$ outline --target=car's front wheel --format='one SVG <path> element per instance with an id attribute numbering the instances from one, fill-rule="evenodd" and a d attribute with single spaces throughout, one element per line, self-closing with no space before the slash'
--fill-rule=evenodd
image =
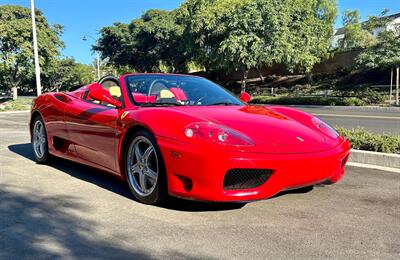
<path id="1" fill-rule="evenodd" d="M 125 158 L 125 166 L 128 184 L 133 195 L 140 201 L 147 204 L 158 204 L 165 200 L 167 196 L 166 188 L 166 178 L 165 169 L 161 152 L 157 144 L 155 137 L 149 132 L 145 130 L 142 130 L 131 136 Z"/>
<path id="2" fill-rule="evenodd" d="M 37 116 L 34 120 L 32 126 L 32 144 L 35 158 L 38 163 L 46 163 L 49 159 L 48 143 L 47 138 L 47 134 L 44 122 L 40 116 Z"/>

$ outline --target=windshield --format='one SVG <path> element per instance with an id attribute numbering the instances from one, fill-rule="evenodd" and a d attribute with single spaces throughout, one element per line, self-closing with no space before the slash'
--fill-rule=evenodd
<path id="1" fill-rule="evenodd" d="M 168 75 L 132 75 L 126 77 L 126 81 L 128 90 L 134 103 L 143 106 L 160 106 L 164 105 L 171 106 L 175 105 L 184 106 L 200 106 L 223 105 L 243 105 L 243 103 L 231 93 L 220 86 L 204 78 L 190 76 Z"/>

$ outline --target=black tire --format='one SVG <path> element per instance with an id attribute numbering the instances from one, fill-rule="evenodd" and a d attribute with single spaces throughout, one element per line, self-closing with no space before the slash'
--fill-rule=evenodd
<path id="1" fill-rule="evenodd" d="M 31 141 L 33 149 L 35 159 L 37 163 L 44 164 L 49 162 L 50 156 L 48 148 L 47 130 L 46 129 L 45 124 L 41 116 L 36 116 L 32 123 L 32 139 Z M 36 126 L 37 128 L 40 124 L 43 129 L 44 141 L 43 137 L 39 138 L 38 137 L 36 131 L 35 133 Z M 43 143 L 40 148 L 37 147 L 39 139 L 43 141 L 40 142 L 44 142 Z"/>
<path id="2" fill-rule="evenodd" d="M 157 205 L 162 204 L 168 198 L 167 187 L 167 181 L 165 167 L 162 155 L 156 140 L 154 136 L 148 130 L 140 130 L 130 137 L 125 151 L 124 162 L 126 178 L 130 189 L 134 197 L 139 201 L 146 204 Z M 139 182 L 140 174 L 130 170 L 138 163 L 135 151 L 135 146 L 139 141 L 145 143 L 149 140 L 153 148 L 154 154 L 151 154 L 152 158 L 147 158 L 147 162 L 141 162 L 145 165 L 140 167 L 145 168 L 155 171 L 155 169 L 149 169 L 151 168 L 155 168 L 155 164 L 157 164 L 157 179 L 152 183 L 153 179 L 146 175 L 148 179 L 144 181 L 146 189 L 148 184 L 150 183 L 152 187 L 148 194 L 142 193 L 142 185 L 137 182 Z M 157 163 L 153 162 L 155 157 Z M 153 166 L 149 165 L 150 163 L 154 164 Z M 143 151 L 143 156 L 146 154 Z"/>

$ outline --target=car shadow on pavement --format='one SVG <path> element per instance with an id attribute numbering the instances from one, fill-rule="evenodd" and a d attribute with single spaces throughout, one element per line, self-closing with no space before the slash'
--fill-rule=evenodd
<path id="1" fill-rule="evenodd" d="M 314 188 L 314 186 L 307 186 L 305 187 L 299 188 L 288 190 L 283 191 L 277 194 L 270 198 L 271 199 L 278 198 L 278 197 L 290 194 L 304 194 L 309 192 L 313 190 Z"/>
<path id="2" fill-rule="evenodd" d="M 52 167 L 73 177 L 96 185 L 102 188 L 113 192 L 119 195 L 136 201 L 136 199 L 132 196 L 126 183 L 119 179 L 99 170 L 67 160 L 59 158 L 53 158 L 51 162 L 48 166 Z M 245 206 L 247 203 L 223 203 L 205 202 L 193 201 L 170 197 L 164 204 L 159 206 L 167 209 L 179 211 L 199 212 L 208 211 L 222 211 L 239 209 Z M 31 143 L 25 143 L 23 144 L 17 144 L 8 146 L 9 150 L 29 160 L 35 161 Z"/>
<path id="3" fill-rule="evenodd" d="M 1 184 L 0 193 L 0 259 L 60 259 L 64 258 L 77 259 L 106 259 L 110 258 L 125 259 L 153 259 L 147 252 L 138 248 L 131 248 L 127 249 L 117 242 L 113 242 L 108 238 L 97 233 L 101 228 L 98 223 L 89 219 L 81 218 L 77 222 L 76 211 L 91 211 L 87 204 L 81 203 L 78 196 L 70 195 L 44 195 L 34 187 L 26 187 L 22 190 L 16 185 Z"/>

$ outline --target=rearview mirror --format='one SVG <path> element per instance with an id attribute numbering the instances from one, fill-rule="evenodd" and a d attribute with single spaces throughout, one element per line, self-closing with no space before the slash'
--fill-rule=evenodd
<path id="1" fill-rule="evenodd" d="M 112 105 L 118 108 L 122 106 L 122 103 L 112 98 L 108 90 L 104 89 L 99 83 L 94 83 L 89 86 L 89 97 L 93 98 L 92 99 L 107 103 Z"/>
<path id="2" fill-rule="evenodd" d="M 245 92 L 241 92 L 240 96 L 240 100 L 246 103 L 248 103 L 251 99 L 251 97 L 249 93 Z"/>

